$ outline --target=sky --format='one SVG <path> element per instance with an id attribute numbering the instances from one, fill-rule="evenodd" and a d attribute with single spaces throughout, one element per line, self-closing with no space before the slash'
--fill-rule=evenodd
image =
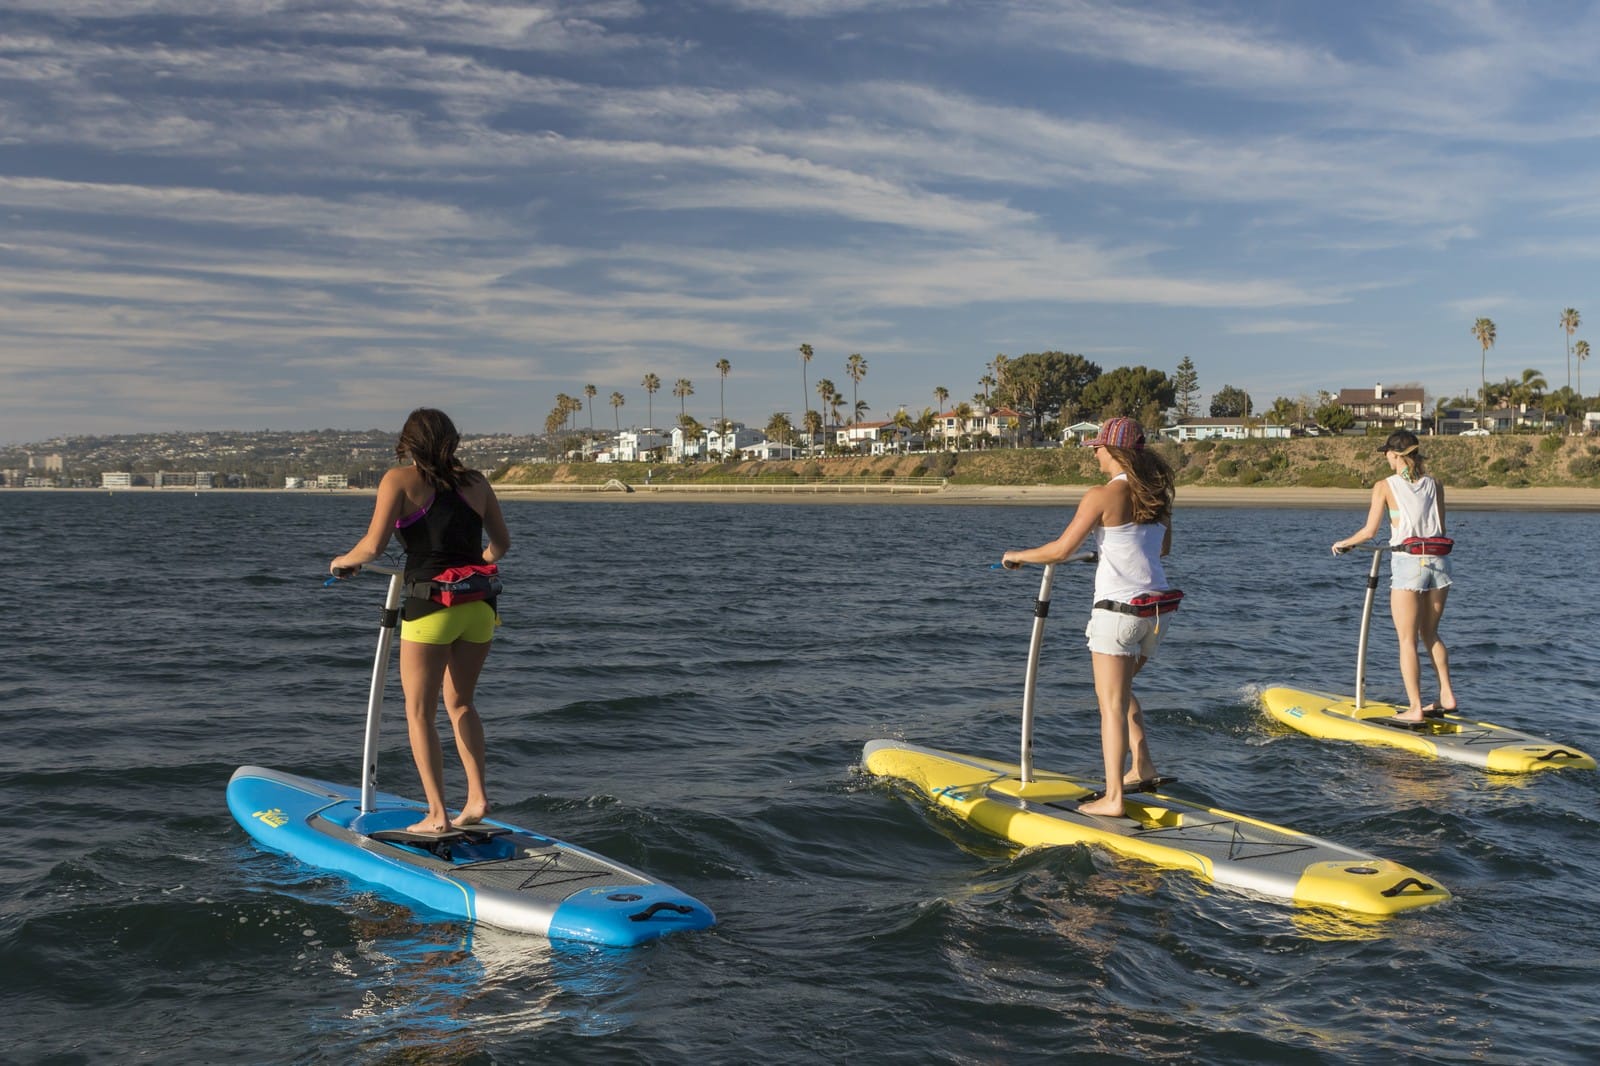
<path id="1" fill-rule="evenodd" d="M 1403 383 L 1449 398 L 1534 367 L 1551 385 L 1600 389 L 1600 360 L 1569 371 L 1562 309 L 1593 311 L 1600 251 L 1600 11 L 1587 3 L 1387 0 L 1198 2 L 819 0 L 573 0 L 4 0 L 0 19 L 0 442 L 183 429 L 395 428 L 415 405 L 442 406 L 466 433 L 541 432 L 557 395 L 595 386 L 593 425 L 670 424 L 675 380 L 692 381 L 687 413 L 763 426 L 776 410 L 795 415 L 824 376 L 851 398 L 846 358 L 862 354 L 868 419 L 972 397 L 995 354 L 1073 351 L 1103 367 L 1196 365 L 1203 400 L 1226 385 L 1246 390 L 1261 410 L 1277 397 Z M 1485 356 L 1471 330 L 1483 315 L 1496 321 L 1498 342 Z M 647 372 L 664 382 L 652 399 L 640 385 Z"/>

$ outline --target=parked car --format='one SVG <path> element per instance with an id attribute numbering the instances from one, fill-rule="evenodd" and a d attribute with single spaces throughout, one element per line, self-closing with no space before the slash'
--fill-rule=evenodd
<path id="1" fill-rule="evenodd" d="M 1466 437 L 1486 437 L 1491 435 L 1491 431 L 1487 429 L 1479 427 L 1480 428 L 1473 428 L 1462 431 L 1459 435 Z"/>

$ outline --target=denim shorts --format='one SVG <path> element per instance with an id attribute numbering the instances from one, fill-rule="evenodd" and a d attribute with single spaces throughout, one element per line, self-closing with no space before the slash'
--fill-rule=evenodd
<path id="1" fill-rule="evenodd" d="M 1409 555 L 1397 552 L 1391 555 L 1391 589 L 1402 591 L 1425 591 L 1448 588 L 1452 583 L 1448 556 Z"/>
<path id="2" fill-rule="evenodd" d="M 1155 651 L 1165 630 L 1171 623 L 1174 611 L 1161 614 L 1159 630 L 1157 617 L 1140 617 L 1103 609 L 1094 609 L 1085 631 L 1088 647 L 1091 652 L 1109 655 L 1151 657 Z"/>

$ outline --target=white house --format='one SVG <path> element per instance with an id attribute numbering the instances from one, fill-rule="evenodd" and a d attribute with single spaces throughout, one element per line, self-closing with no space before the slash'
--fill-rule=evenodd
<path id="1" fill-rule="evenodd" d="M 1091 439 L 1099 433 L 1100 425 L 1096 422 L 1080 421 L 1066 427 L 1063 433 L 1063 444 L 1078 443 Z"/>
<path id="2" fill-rule="evenodd" d="M 626 430 L 619 435 L 613 453 L 613 459 L 618 462 L 633 462 L 646 461 L 646 453 L 663 448 L 671 442 L 669 437 L 653 429 Z"/>
<path id="3" fill-rule="evenodd" d="M 1585 433 L 1592 434 L 1600 433 L 1600 411 L 1590 411 L 1585 413 L 1583 420 L 1583 427 Z"/>
<path id="4" fill-rule="evenodd" d="M 1252 425 L 1253 419 L 1215 417 L 1187 419 L 1161 429 L 1160 434 L 1177 441 L 1212 440 L 1274 439 L 1288 439 L 1292 435 L 1290 426 L 1261 423 Z"/>
<path id="5" fill-rule="evenodd" d="M 797 449 L 794 445 L 768 440 L 762 440 L 741 449 L 741 457 L 747 459 L 767 461 L 795 459 L 797 455 Z"/>
<path id="6" fill-rule="evenodd" d="M 766 439 L 764 432 L 748 428 L 742 423 L 733 422 L 726 433 L 712 429 L 707 432 L 707 442 L 708 454 L 720 457 L 738 455 L 743 448 L 755 445 Z"/>
<path id="7" fill-rule="evenodd" d="M 963 419 L 954 410 L 942 413 L 936 417 L 934 432 L 948 444 L 963 436 L 976 437 L 986 433 L 996 439 L 1013 440 L 1027 424 L 1026 415 L 1009 408 L 995 408 L 986 410 L 974 409 L 969 417 Z"/>
<path id="8" fill-rule="evenodd" d="M 890 421 L 859 422 L 836 428 L 835 441 L 842 450 L 855 451 L 869 450 L 872 454 L 881 454 L 889 450 L 898 450 L 900 444 L 910 435 L 907 431 Z"/>
<path id="9" fill-rule="evenodd" d="M 668 461 L 683 462 L 703 456 L 704 438 L 690 436 L 680 425 L 672 429 L 667 452 Z"/>

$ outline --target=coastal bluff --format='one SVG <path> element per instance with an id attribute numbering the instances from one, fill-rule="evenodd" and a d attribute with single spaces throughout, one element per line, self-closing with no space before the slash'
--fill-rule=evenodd
<path id="1" fill-rule="evenodd" d="M 706 494 L 871 495 L 875 497 L 1026 500 L 1030 496 L 1060 500 L 1063 490 L 1082 489 L 1101 480 L 1090 451 L 1082 448 L 1044 447 L 874 456 L 838 456 L 779 462 L 738 461 L 680 464 L 566 462 L 510 465 L 492 474 L 499 491 L 580 495 L 599 494 L 608 481 L 635 490 L 629 497 Z M 1360 436 L 1237 441 L 1164 442 L 1154 445 L 1174 468 L 1180 499 L 1313 501 L 1342 506 L 1360 499 L 1385 469 L 1377 453 L 1382 437 Z M 1551 489 L 1577 504 L 1600 499 L 1600 437 L 1517 434 L 1483 438 L 1426 437 L 1422 445 L 1429 469 L 1456 499 L 1504 497 L 1506 507 L 1551 497 Z"/>

